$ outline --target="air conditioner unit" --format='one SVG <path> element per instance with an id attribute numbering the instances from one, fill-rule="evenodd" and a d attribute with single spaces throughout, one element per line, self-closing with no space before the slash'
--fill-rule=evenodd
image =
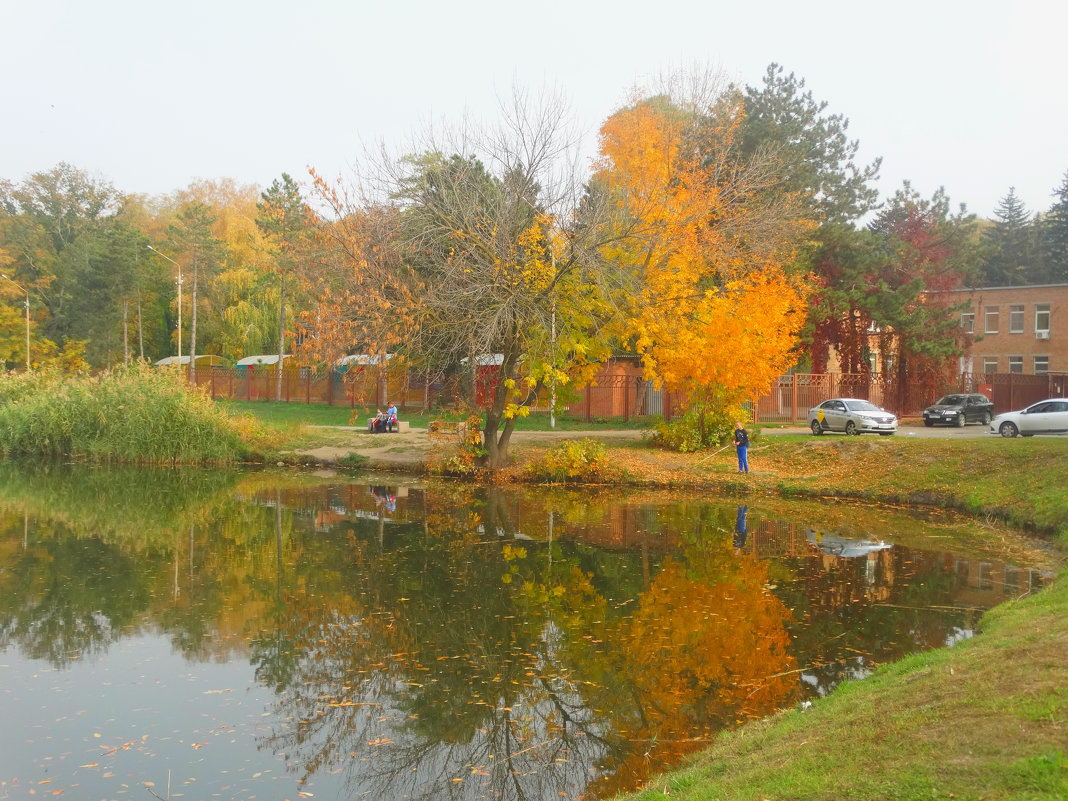
<path id="1" fill-rule="evenodd" d="M 1041 340 L 1048 340 L 1050 336 L 1050 332 L 1047 330 L 1036 330 L 1036 339 Z"/>

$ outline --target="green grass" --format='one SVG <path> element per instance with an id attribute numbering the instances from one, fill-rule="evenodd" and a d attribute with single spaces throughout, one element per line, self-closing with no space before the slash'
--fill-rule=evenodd
<path id="1" fill-rule="evenodd" d="M 645 791 L 629 797 L 645 801 L 669 797 L 678 801 L 711 801 L 715 799 L 871 799 L 1058 799 L 1068 799 L 1068 706 L 1065 702 L 1068 671 L 1068 577 L 1067 573 L 1041 594 L 992 609 L 981 621 L 982 634 L 950 648 L 916 654 L 880 670 L 864 681 L 846 683 L 807 710 L 794 709 L 727 733 L 677 771 L 648 781 Z M 996 700 L 996 710 L 982 702 Z"/>
<path id="2" fill-rule="evenodd" d="M 301 424 L 323 426 L 349 426 L 354 411 L 346 406 L 329 406 L 318 404 L 283 403 L 271 401 L 240 401 L 218 400 L 217 405 L 232 414 L 249 414 L 262 422 L 273 425 L 288 425 Z M 610 419 L 596 418 L 587 423 L 584 418 L 567 415 L 557 415 L 555 430 L 567 431 L 628 429 L 641 430 L 651 425 L 651 418 L 633 418 L 626 422 L 621 418 Z M 398 418 L 417 428 L 426 428 L 430 420 L 463 420 L 467 416 L 461 413 L 435 412 L 427 414 L 401 409 Z M 548 413 L 533 413 L 527 417 L 517 418 L 515 430 L 534 431 L 550 431 Z M 366 428 L 366 418 L 374 414 L 361 408 L 355 415 L 357 428 Z"/>
<path id="3" fill-rule="evenodd" d="M 777 435 L 761 437 L 759 450 L 754 449 L 750 458 L 752 470 L 773 478 L 780 492 L 795 495 L 830 494 L 893 503 L 944 506 L 979 516 L 993 515 L 1019 526 L 1053 530 L 1068 521 L 1068 438 L 987 439 L 843 438 Z"/>

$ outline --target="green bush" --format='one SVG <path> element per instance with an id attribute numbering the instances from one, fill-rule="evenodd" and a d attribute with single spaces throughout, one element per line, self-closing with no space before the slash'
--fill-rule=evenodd
<path id="1" fill-rule="evenodd" d="M 526 469 L 529 474 L 540 480 L 553 483 L 582 482 L 594 482 L 605 477 L 609 468 L 609 463 L 604 445 L 588 439 L 566 441 L 546 451 L 544 455 L 529 462 Z"/>
<path id="2" fill-rule="evenodd" d="M 183 384 L 173 371 L 141 365 L 107 371 L 96 376 L 63 374 L 51 371 L 0 377 L 0 450 L 13 457 L 82 458 L 94 461 L 133 463 L 224 463 L 234 461 L 247 450 L 247 442 L 258 438 L 250 423 L 232 418 L 217 408 L 206 395 Z"/>
<path id="3" fill-rule="evenodd" d="M 687 413 L 668 422 L 659 422 L 650 439 L 653 444 L 667 449 L 685 453 L 723 445 L 732 441 L 736 421 L 742 419 L 736 409 L 725 408 L 713 410 L 690 409 Z"/>

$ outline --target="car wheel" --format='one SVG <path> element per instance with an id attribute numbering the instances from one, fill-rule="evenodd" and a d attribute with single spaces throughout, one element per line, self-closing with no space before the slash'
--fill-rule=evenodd
<path id="1" fill-rule="evenodd" d="M 981 419 L 981 424 L 984 426 L 988 426 L 992 418 L 990 412 L 984 412 Z"/>
<path id="2" fill-rule="evenodd" d="M 822 435 L 824 431 L 819 421 L 814 419 L 811 423 L 811 428 L 812 434 L 817 436 Z"/>
<path id="3" fill-rule="evenodd" d="M 999 432 L 1002 437 L 1009 438 L 1014 438 L 1019 434 L 1019 430 L 1015 424 L 1009 421 L 1006 421 L 1001 424 L 999 428 Z"/>
<path id="4" fill-rule="evenodd" d="M 845 431 L 846 435 L 859 435 L 859 431 L 854 421 L 848 421 L 845 427 Z"/>
<path id="5" fill-rule="evenodd" d="M 965 426 L 966 422 L 965 413 L 961 412 L 956 419 L 955 425 L 959 428 Z"/>
<path id="6" fill-rule="evenodd" d="M 924 425 L 927 427 L 932 427 L 934 426 L 934 422 L 932 420 L 928 420 L 924 419 Z"/>

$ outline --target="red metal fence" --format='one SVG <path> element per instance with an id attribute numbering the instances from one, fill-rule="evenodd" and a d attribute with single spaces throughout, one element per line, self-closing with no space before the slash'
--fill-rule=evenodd
<path id="1" fill-rule="evenodd" d="M 310 403 L 361 408 L 380 408 L 393 400 L 402 410 L 431 409 L 440 399 L 454 399 L 460 395 L 455 382 L 430 381 L 406 369 L 339 372 L 302 368 L 283 368 L 281 401 L 292 403 Z M 797 374 L 782 375 L 768 393 L 751 403 L 755 421 L 788 423 L 806 420 L 808 409 L 831 397 L 865 398 L 903 417 L 917 416 L 936 399 L 921 386 L 873 374 Z M 592 385 L 582 388 L 566 407 L 566 414 L 588 421 L 628 419 L 659 415 L 668 421 L 681 411 L 675 396 L 657 389 L 640 374 L 640 368 L 630 361 L 608 363 Z M 983 375 L 965 375 L 943 387 L 942 392 L 982 392 L 993 400 L 997 412 L 1018 409 L 1045 398 L 1068 396 L 1068 373 L 1032 375 L 998 373 Z M 215 398 L 242 400 L 276 400 L 277 374 L 273 367 L 242 369 L 216 367 L 197 371 L 197 384 Z M 536 412 L 549 412 L 549 393 L 545 390 L 531 409 Z M 484 403 L 491 393 L 480 385 L 479 397 Z"/>

